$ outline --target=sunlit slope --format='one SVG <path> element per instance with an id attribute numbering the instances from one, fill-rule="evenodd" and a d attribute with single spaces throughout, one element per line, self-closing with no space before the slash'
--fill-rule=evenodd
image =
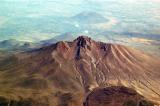
<path id="1" fill-rule="evenodd" d="M 0 96 L 16 101 L 20 100 L 29 100 L 33 106 L 38 104 L 42 104 L 44 106 L 48 104 L 52 106 L 69 104 L 77 105 L 81 106 L 84 98 L 84 95 L 93 90 L 94 88 L 99 87 L 116 86 L 116 85 L 129 87 L 137 90 L 140 94 L 153 101 L 160 102 L 160 86 L 159 88 L 160 80 L 160 60 L 156 57 L 145 54 L 138 50 L 133 49 L 133 48 L 115 44 L 109 44 L 95 41 L 90 38 L 82 36 L 71 42 L 64 42 L 62 41 L 52 45 L 38 49 L 22 53 L 15 54 L 14 56 L 8 57 L 4 60 L 0 62 Z"/>

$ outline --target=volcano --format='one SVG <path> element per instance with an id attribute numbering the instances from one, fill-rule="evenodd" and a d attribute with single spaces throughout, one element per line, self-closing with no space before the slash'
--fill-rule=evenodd
<path id="1" fill-rule="evenodd" d="M 160 103 L 160 59 L 154 56 L 149 55 L 142 52 L 131 47 L 116 44 L 112 44 L 95 41 L 88 37 L 84 36 L 81 36 L 71 42 L 63 41 L 58 42 L 54 44 L 37 49 L 21 53 L 14 54 L 13 56 L 7 57 L 0 62 L 0 101 L 3 100 L 8 104 L 12 101 L 20 101 L 25 104 L 30 104 L 30 102 L 35 106 L 67 106 L 65 105 L 74 106 L 82 106 L 86 95 L 92 91 L 97 88 L 101 88 L 113 86 L 124 86 L 135 90 L 149 100 L 156 103 Z"/>
<path id="2" fill-rule="evenodd" d="M 78 22 L 83 23 L 89 24 L 102 23 L 110 21 L 104 17 L 100 14 L 95 12 L 87 11 L 83 11 L 85 12 L 82 12 L 72 17 L 72 19 L 73 19 Z"/>

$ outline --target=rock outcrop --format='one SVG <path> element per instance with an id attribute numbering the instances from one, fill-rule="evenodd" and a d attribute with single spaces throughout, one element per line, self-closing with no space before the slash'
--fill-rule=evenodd
<path id="1" fill-rule="evenodd" d="M 147 100 L 139 94 L 134 90 L 130 88 L 128 88 L 121 86 L 113 86 L 115 87 L 99 88 L 98 88 L 92 91 L 87 97 L 85 103 L 84 101 L 84 106 L 153 106 L 155 105 L 151 102 Z"/>

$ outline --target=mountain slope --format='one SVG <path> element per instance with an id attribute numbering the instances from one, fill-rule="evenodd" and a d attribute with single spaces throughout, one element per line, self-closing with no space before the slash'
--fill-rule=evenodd
<path id="1" fill-rule="evenodd" d="M 81 23 L 92 24 L 99 23 L 103 23 L 108 21 L 108 19 L 107 19 L 100 14 L 95 12 L 85 11 L 83 12 L 82 12 L 73 17 L 72 18 L 77 21 Z"/>
<path id="2" fill-rule="evenodd" d="M 39 99 L 43 99 L 42 103 L 54 103 L 54 106 L 59 104 L 63 105 L 68 104 L 77 105 L 81 106 L 85 95 L 91 91 L 95 88 L 99 87 L 116 86 L 124 86 L 135 89 L 136 91 L 150 100 L 160 103 L 160 86 L 159 88 L 160 80 L 160 59 L 154 57 L 143 53 L 141 51 L 128 47 L 120 45 L 114 44 L 108 44 L 101 42 L 97 42 L 89 38 L 84 36 L 80 36 L 72 42 L 66 42 L 62 41 L 43 48 L 37 49 L 23 53 L 16 54 L 0 62 L 0 96 L 8 98 L 16 98 L 16 100 L 20 100 L 20 98 L 28 98 L 34 101 L 38 101 Z"/>
<path id="3" fill-rule="evenodd" d="M 84 106 L 99 106 L 97 105 L 104 106 L 154 106 L 154 104 L 152 102 L 145 100 L 143 96 L 139 95 L 135 90 L 121 86 L 114 86 L 110 87 L 104 88 L 99 88 L 92 91 L 87 97 L 85 101 Z"/>

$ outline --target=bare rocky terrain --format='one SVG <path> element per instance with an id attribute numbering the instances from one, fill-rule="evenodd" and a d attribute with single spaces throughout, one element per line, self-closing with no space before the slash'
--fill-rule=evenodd
<path id="1" fill-rule="evenodd" d="M 147 100 L 145 100 L 145 98 L 137 93 L 135 90 L 121 86 L 111 86 L 113 87 L 102 88 L 98 88 L 94 90 L 88 95 L 84 104 L 84 106 L 153 106 L 155 105 L 151 102 Z"/>
<path id="2" fill-rule="evenodd" d="M 100 88 L 115 86 L 124 86 L 133 89 L 137 91 L 137 95 L 141 95 L 148 100 L 156 103 L 160 105 L 160 58 L 146 54 L 142 52 L 131 47 L 127 47 L 122 45 L 115 44 L 111 44 L 95 41 L 88 37 L 84 36 L 81 36 L 71 42 L 61 41 L 51 45 L 37 49 L 21 53 L 14 54 L 13 56 L 9 56 L 4 59 L 0 61 L 0 104 L 4 104 L 1 106 L 6 106 L 12 104 L 21 104 L 19 106 L 82 106 L 85 99 L 87 95 L 95 89 Z"/>

